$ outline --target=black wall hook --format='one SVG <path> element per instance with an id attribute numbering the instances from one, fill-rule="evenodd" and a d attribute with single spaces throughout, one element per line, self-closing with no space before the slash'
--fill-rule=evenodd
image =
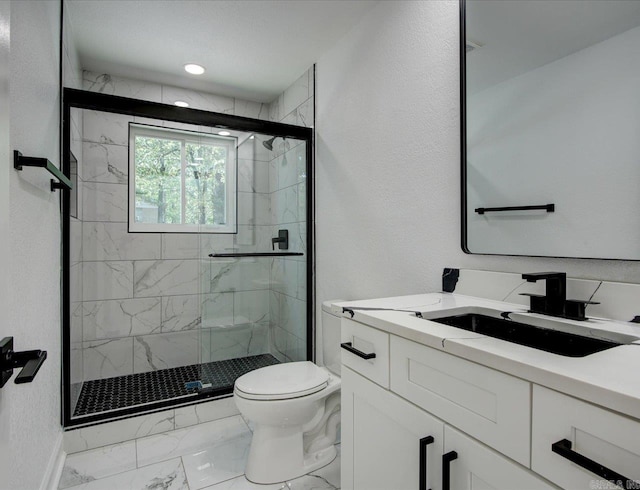
<path id="1" fill-rule="evenodd" d="M 32 382 L 47 357 L 47 352 L 40 350 L 34 350 L 18 352 L 14 352 L 13 347 L 13 337 L 4 337 L 0 343 L 0 367 L 1 373 L 0 388 L 4 386 L 13 374 L 13 369 L 18 368 L 23 368 L 15 379 L 15 383 L 19 384 Z"/>

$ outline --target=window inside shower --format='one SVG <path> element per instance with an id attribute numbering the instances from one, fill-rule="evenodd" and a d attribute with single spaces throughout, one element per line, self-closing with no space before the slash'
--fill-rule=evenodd
<path id="1" fill-rule="evenodd" d="M 77 209 L 72 217 L 68 192 L 63 203 L 64 269 L 64 423 L 68 427 L 232 394 L 234 379 L 248 371 L 271 364 L 311 359 L 311 297 L 309 179 L 311 172 L 311 129 L 201 111 L 179 110 L 168 105 L 161 118 L 156 107 L 145 113 L 146 102 L 136 101 L 134 112 L 109 96 L 65 89 L 64 151 L 77 159 Z M 288 231 L 287 248 L 274 241 L 283 229 Z M 223 126 L 228 136 L 217 135 Z"/>
<path id="2" fill-rule="evenodd" d="M 200 131 L 187 131 L 147 125 L 129 124 L 129 165 L 128 172 L 129 202 L 133 203 L 128 209 L 128 228 L 130 232 L 194 233 L 236 233 L 236 227 L 236 155 L 237 137 L 220 136 Z"/>

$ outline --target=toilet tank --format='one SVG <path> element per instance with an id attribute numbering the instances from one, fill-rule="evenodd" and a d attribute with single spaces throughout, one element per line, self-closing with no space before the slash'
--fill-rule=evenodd
<path id="1" fill-rule="evenodd" d="M 340 300 L 332 300 L 323 302 L 322 307 L 322 345 L 323 365 L 333 373 L 340 375 L 341 369 L 340 343 L 341 335 L 341 316 L 339 316 L 331 310 L 331 303 L 343 302 Z"/>

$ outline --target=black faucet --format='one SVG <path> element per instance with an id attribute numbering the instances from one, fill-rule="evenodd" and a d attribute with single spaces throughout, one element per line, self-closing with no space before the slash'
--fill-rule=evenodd
<path id="1" fill-rule="evenodd" d="M 546 280 L 546 289 L 544 297 L 535 296 L 531 296 L 531 312 L 540 313 L 556 316 L 564 316 L 566 297 L 566 273 L 554 272 L 543 272 L 541 273 L 535 273 L 523 274 L 522 278 L 529 282 L 536 282 L 539 280 Z"/>
<path id="2" fill-rule="evenodd" d="M 587 304 L 600 304 L 596 302 L 573 300 L 566 300 L 566 273 L 556 272 L 542 272 L 540 273 L 533 273 L 523 274 L 522 278 L 529 282 L 536 282 L 541 279 L 546 281 L 545 296 L 527 293 L 521 293 L 530 297 L 530 312 L 543 314 L 577 320 L 586 320 L 585 311 Z"/>

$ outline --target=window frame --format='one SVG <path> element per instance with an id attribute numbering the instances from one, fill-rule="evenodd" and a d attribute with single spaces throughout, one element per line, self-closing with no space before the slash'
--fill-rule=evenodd
<path id="1" fill-rule="evenodd" d="M 128 233 L 197 233 L 220 234 L 237 234 L 237 202 L 238 198 L 237 179 L 238 166 L 237 155 L 237 138 L 233 136 L 221 136 L 217 134 L 129 122 L 128 163 Z M 194 224 L 182 223 L 151 223 L 135 222 L 136 202 L 135 141 L 136 136 L 142 136 L 169 139 L 180 142 L 181 148 L 181 201 L 183 214 L 186 201 L 185 188 L 185 178 L 186 164 L 185 147 L 187 143 L 201 143 L 207 141 L 215 142 L 215 146 L 224 146 L 227 151 L 225 197 L 227 223 L 223 225 Z"/>

